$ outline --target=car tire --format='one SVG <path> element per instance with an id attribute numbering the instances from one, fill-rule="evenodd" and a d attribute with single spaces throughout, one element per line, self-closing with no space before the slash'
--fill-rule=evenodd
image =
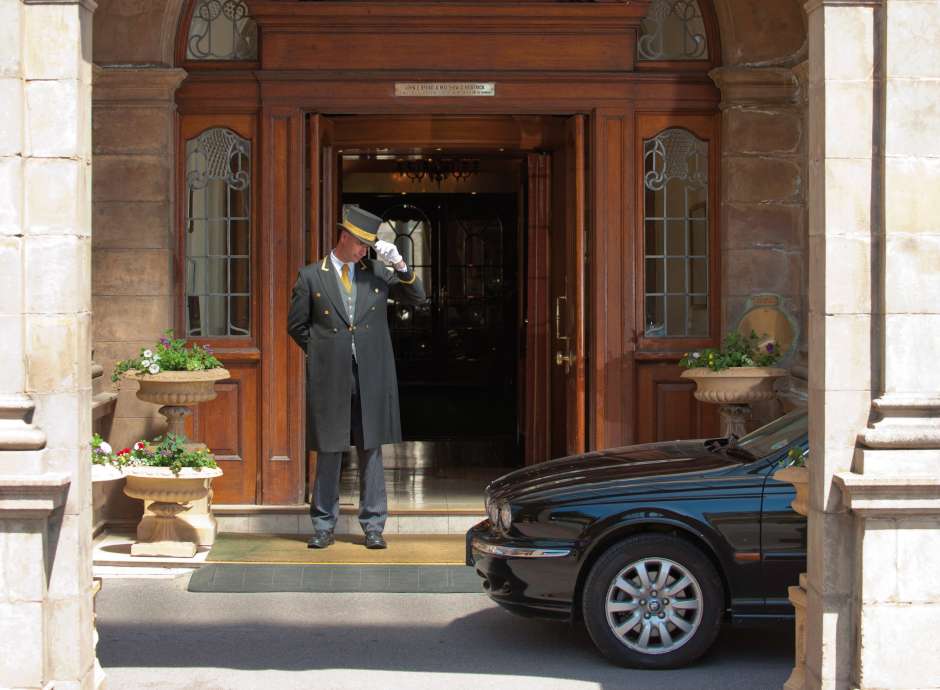
<path id="1" fill-rule="evenodd" d="M 685 540 L 668 535 L 647 534 L 630 537 L 609 547 L 593 565 L 585 582 L 582 598 L 583 619 L 590 637 L 601 653 L 616 664 L 635 668 L 654 669 L 674 668 L 689 664 L 709 649 L 719 631 L 724 607 L 724 591 L 719 575 L 709 558 L 699 549 Z"/>

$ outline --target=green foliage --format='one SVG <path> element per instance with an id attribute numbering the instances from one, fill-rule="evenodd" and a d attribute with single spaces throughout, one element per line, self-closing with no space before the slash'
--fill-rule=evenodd
<path id="1" fill-rule="evenodd" d="M 804 450 L 798 447 L 794 447 L 789 449 L 786 456 L 779 461 L 779 464 L 788 467 L 806 467 L 806 463 L 809 453 L 808 449 Z"/>
<path id="2" fill-rule="evenodd" d="M 112 376 L 112 381 L 117 381 L 126 371 L 133 371 L 143 374 L 155 375 L 163 371 L 199 371 L 221 367 L 222 363 L 214 356 L 210 346 L 194 344 L 188 347 L 184 339 L 173 338 L 173 332 L 170 328 L 153 348 L 141 348 L 138 357 L 117 361 Z"/>
<path id="3" fill-rule="evenodd" d="M 748 336 L 732 331 L 726 335 L 720 349 L 709 348 L 684 354 L 678 365 L 685 369 L 700 367 L 706 367 L 714 371 L 719 371 L 733 367 L 765 367 L 774 365 L 781 357 L 780 349 L 776 342 L 764 335 L 760 337 L 752 330 Z"/>
<path id="4" fill-rule="evenodd" d="M 172 434 L 168 434 L 164 437 L 157 437 L 155 441 L 157 445 L 153 446 L 147 461 L 141 464 L 146 466 L 161 467 L 168 467 L 177 475 L 182 468 L 191 468 L 196 469 L 217 467 L 215 460 L 208 449 L 186 450 L 185 441 L 182 437 Z"/>
<path id="5" fill-rule="evenodd" d="M 164 437 L 157 437 L 151 445 L 139 440 L 131 447 L 125 448 L 115 453 L 111 448 L 98 434 L 94 434 L 92 440 L 92 463 L 97 464 L 107 464 L 121 469 L 132 466 L 167 467 L 177 476 L 182 468 L 200 469 L 217 467 L 214 457 L 208 449 L 187 450 L 184 438 L 169 433 Z"/>

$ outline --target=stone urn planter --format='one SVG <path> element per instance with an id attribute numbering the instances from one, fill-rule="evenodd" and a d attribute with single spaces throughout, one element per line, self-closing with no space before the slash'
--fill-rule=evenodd
<path id="1" fill-rule="evenodd" d="M 123 471 L 126 477 L 125 494 L 149 502 L 148 510 L 153 514 L 152 523 L 144 528 L 144 521 L 138 528 L 138 541 L 132 546 L 131 553 L 135 556 L 156 556 L 191 557 L 195 555 L 200 539 L 194 527 L 180 518 L 180 514 L 190 509 L 192 502 L 205 498 L 209 492 L 211 479 L 221 476 L 224 472 L 217 468 L 184 468 L 177 474 L 164 467 L 128 467 Z"/>
<path id="2" fill-rule="evenodd" d="M 228 370 L 220 368 L 198 371 L 162 371 L 157 374 L 152 374 L 129 371 L 124 376 L 139 383 L 138 398 L 143 401 L 161 405 L 159 412 L 167 419 L 169 433 L 185 438 L 185 417 L 191 413 L 191 407 L 200 403 L 212 400 L 216 397 L 215 383 L 230 378 Z"/>
<path id="3" fill-rule="evenodd" d="M 788 482 L 792 484 L 796 491 L 796 496 L 791 503 L 793 510 L 799 514 L 804 516 L 808 516 L 809 467 L 788 467 L 778 470 L 773 474 L 773 478 L 779 481 Z"/>
<path id="4" fill-rule="evenodd" d="M 775 398 L 774 383 L 777 378 L 787 375 L 787 370 L 774 367 L 732 367 L 717 371 L 702 366 L 684 370 L 680 376 L 693 380 L 696 384 L 695 398 L 700 401 L 721 405 L 719 409 L 724 435 L 734 434 L 739 437 L 747 433 L 746 424 L 751 415 L 750 403 L 769 400 Z"/>

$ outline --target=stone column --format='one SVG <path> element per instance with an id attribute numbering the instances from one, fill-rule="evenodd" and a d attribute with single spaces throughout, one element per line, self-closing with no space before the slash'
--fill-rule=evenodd
<path id="1" fill-rule="evenodd" d="M 881 230 L 872 208 L 877 192 L 878 167 L 874 158 L 873 131 L 877 106 L 874 55 L 877 4 L 869 0 L 812 0 L 806 5 L 809 27 L 809 328 L 810 492 L 808 526 L 808 568 L 806 582 L 806 653 L 804 676 L 806 688 L 851 688 L 858 638 L 853 619 L 856 558 L 854 523 L 842 504 L 839 490 L 833 486 L 833 475 L 851 469 L 858 434 L 867 422 L 871 401 L 871 247 Z"/>
<path id="2" fill-rule="evenodd" d="M 150 347 L 173 323 L 173 262 L 177 237 L 173 198 L 176 131 L 175 91 L 187 73 L 181 69 L 156 66 L 96 66 L 94 72 L 93 125 L 94 183 L 93 299 L 95 356 L 109 378 L 115 361 L 136 355 L 142 347 Z M 165 423 L 156 406 L 136 399 L 137 384 L 125 381 L 120 384 L 120 392 L 107 441 L 119 449 L 143 438 L 151 438 L 165 430 Z"/>
<path id="3" fill-rule="evenodd" d="M 96 671 L 92 622 L 90 437 L 91 429 L 90 266 L 90 117 L 92 0 L 9 0 L 0 4 L 0 215 L 0 555 L 0 686 L 22 688 L 93 688 L 103 679 Z"/>
<path id="4" fill-rule="evenodd" d="M 862 430 L 853 468 L 836 475 L 858 539 L 852 617 L 858 636 L 851 687 L 859 690 L 940 688 L 940 658 L 936 641 L 940 626 L 940 369 L 936 364 L 940 351 L 940 77 L 940 57 L 934 37 L 940 29 L 940 0 L 887 0 L 874 13 L 874 56 L 877 104 L 873 132 L 880 151 L 872 204 L 883 217 L 883 231 L 873 244 L 872 337 L 875 400 L 872 405 L 872 425 Z"/>

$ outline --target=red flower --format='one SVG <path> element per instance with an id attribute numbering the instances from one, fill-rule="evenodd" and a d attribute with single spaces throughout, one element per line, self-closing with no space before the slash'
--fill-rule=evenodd
<path id="1" fill-rule="evenodd" d="M 117 455 L 123 455 L 128 454 L 131 452 L 130 448 L 125 448 L 120 451 L 119 451 Z"/>

